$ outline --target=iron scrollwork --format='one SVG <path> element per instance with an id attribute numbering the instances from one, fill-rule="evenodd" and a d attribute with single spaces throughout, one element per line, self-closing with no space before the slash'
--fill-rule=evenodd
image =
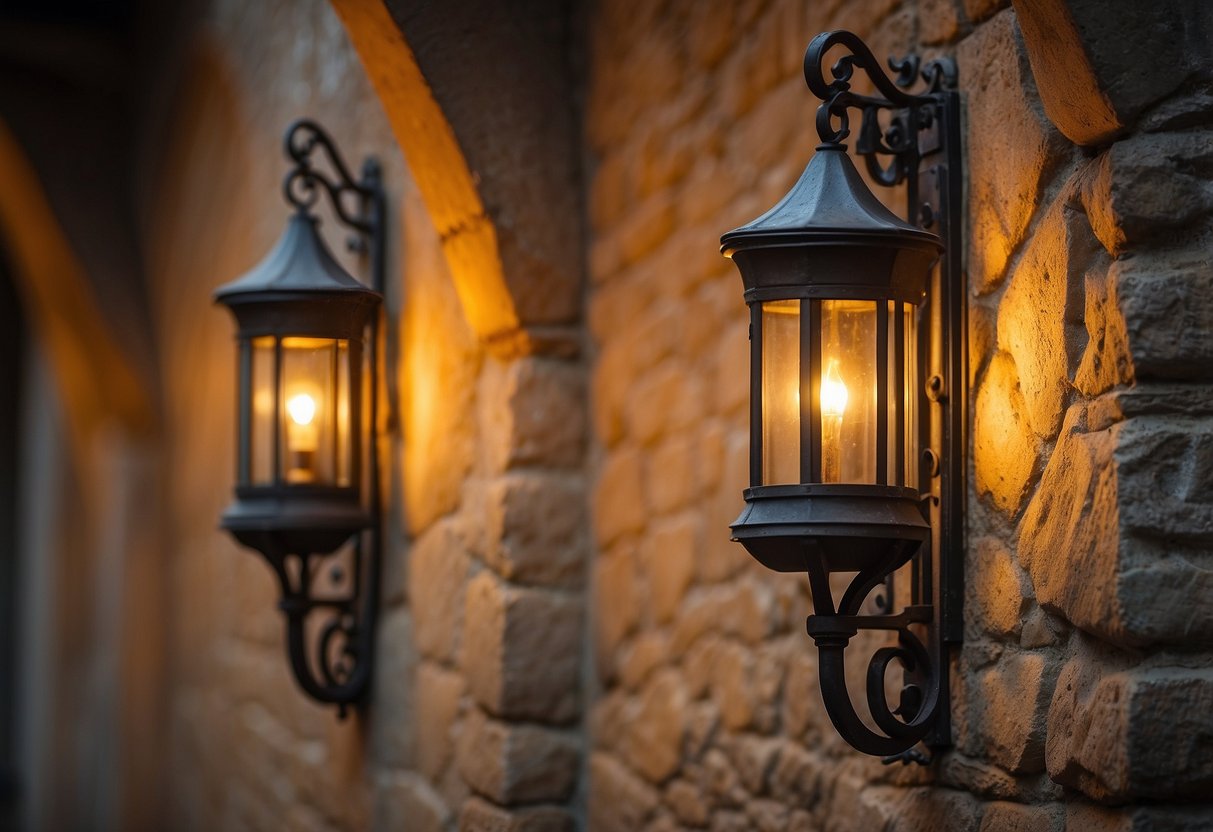
<path id="1" fill-rule="evenodd" d="M 375 317 L 370 325 L 368 358 L 370 422 L 368 483 L 369 527 L 353 538 L 348 572 L 336 563 L 321 571 L 321 561 L 335 556 L 320 556 L 307 552 L 283 552 L 265 556 L 280 583 L 279 608 L 286 618 L 288 659 L 296 679 L 306 693 L 319 702 L 337 705 L 339 717 L 345 718 L 349 706 L 362 700 L 369 690 L 378 604 L 381 551 L 381 506 L 378 437 L 378 321 Z M 335 218 L 351 231 L 349 249 L 368 255 L 372 287 L 382 294 L 385 282 L 385 199 L 378 160 L 366 159 L 360 179 L 355 179 L 327 133 L 316 122 L 303 118 L 290 125 L 284 139 L 285 154 L 294 164 L 283 181 L 284 199 L 302 213 L 310 213 L 322 193 L 327 195 Z M 313 159 L 321 152 L 331 173 L 325 173 Z M 331 583 L 326 593 L 318 586 L 323 571 Z M 322 617 L 317 627 L 308 627 L 313 616 Z"/>
<path id="2" fill-rule="evenodd" d="M 923 407 L 935 407 L 949 466 L 921 466 L 922 509 L 932 527 L 932 539 L 924 543 L 907 541 L 892 546 L 887 556 L 855 575 L 835 608 L 824 560 L 808 540 L 804 556 L 815 613 L 807 619 L 807 629 L 818 649 L 822 698 L 834 727 L 854 748 L 890 762 L 927 763 L 932 757 L 915 747 L 920 743 L 935 747 L 949 744 L 948 685 L 948 644 L 959 640 L 961 543 L 963 528 L 961 483 L 964 448 L 964 403 L 923 399 Z M 806 50 L 804 72 L 808 88 L 822 101 L 815 117 L 821 143 L 840 146 L 851 134 L 851 110 L 861 111 L 855 147 L 873 181 L 887 187 L 905 185 L 908 220 L 943 237 L 946 250 L 936 289 L 944 294 L 940 309 L 945 355 L 935 356 L 946 376 L 959 384 L 963 367 L 963 285 L 959 241 L 959 104 L 954 61 L 944 58 L 922 64 L 916 55 L 888 62 L 894 76 L 886 74 L 869 48 L 854 34 L 838 30 L 817 35 Z M 896 632 L 896 644 L 878 648 L 868 663 L 865 696 L 874 731 L 857 713 L 846 686 L 844 653 L 849 643 L 862 630 Z M 896 613 L 893 573 L 911 562 L 908 603 Z M 894 662 L 902 667 L 903 682 L 894 708 L 886 699 L 886 674 Z M 867 95 L 854 90 L 855 70 L 862 70 L 876 92 Z M 826 54 L 837 47 L 846 51 L 826 72 Z M 952 510 L 941 514 L 940 494 L 947 493 Z M 875 614 L 864 614 L 861 609 L 870 594 Z M 924 428 L 923 447 L 930 445 L 930 428 Z M 910 91 L 921 78 L 922 89 Z"/>

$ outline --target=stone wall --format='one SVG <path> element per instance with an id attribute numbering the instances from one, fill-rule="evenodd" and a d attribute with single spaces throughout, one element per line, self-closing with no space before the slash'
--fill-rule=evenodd
<path id="1" fill-rule="evenodd" d="M 472 328 L 429 206 L 403 161 L 393 129 L 400 112 L 385 112 L 334 9 L 320 1 L 246 4 L 219 0 L 189 27 L 190 56 L 164 122 L 169 126 L 146 171 L 143 226 L 164 391 L 167 511 L 164 550 L 169 561 L 168 827 L 175 829 L 496 829 L 512 818 L 505 806 L 528 804 L 518 815 L 566 830 L 579 776 L 585 534 L 583 373 L 574 337 L 552 356 L 521 348 L 492 352 Z M 215 528 L 232 483 L 233 329 L 227 313 L 211 304 L 212 289 L 250 268 L 272 245 L 289 214 L 281 198 L 282 133 L 293 118 L 310 115 L 328 129 L 351 165 L 372 153 L 383 161 L 389 200 L 388 314 L 391 319 L 383 425 L 388 523 L 374 690 L 367 706 L 344 723 L 302 695 L 289 674 L 273 575 L 255 553 L 241 549 Z M 329 245 L 352 273 L 365 273 L 324 211 Z"/>
<path id="2" fill-rule="evenodd" d="M 594 658 L 600 693 L 592 706 L 589 823 L 592 830 L 671 829 L 1196 829 L 1213 813 L 1206 801 L 1213 763 L 1213 631 L 1207 522 L 1208 344 L 1213 318 L 1206 301 L 1209 239 L 1208 30 L 1197 5 L 1091 3 L 910 2 L 812 3 L 755 0 L 738 4 L 602 2 L 593 16 L 586 126 L 593 160 L 589 191 L 593 418 Z M 747 319 L 735 270 L 717 254 L 717 236 L 769 208 L 795 179 L 813 147 L 813 101 L 799 73 L 804 47 L 818 30 L 853 29 L 880 54 L 955 54 L 967 110 L 972 458 L 964 645 L 957 658 L 952 692 L 955 748 L 928 768 L 892 769 L 848 751 L 828 725 L 817 689 L 815 653 L 803 630 L 808 582 L 765 572 L 726 538 L 747 476 Z M 1125 56 L 1131 36 L 1156 44 L 1145 79 Z"/>

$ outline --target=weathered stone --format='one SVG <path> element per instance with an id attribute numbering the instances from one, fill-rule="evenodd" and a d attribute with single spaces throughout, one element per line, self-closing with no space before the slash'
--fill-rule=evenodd
<path id="1" fill-rule="evenodd" d="M 967 18 L 971 23 L 979 23 L 1010 4 L 1010 0 L 963 0 L 964 11 Z"/>
<path id="2" fill-rule="evenodd" d="M 461 601 L 470 568 L 470 561 L 463 541 L 451 521 L 442 521 L 429 528 L 414 544 L 409 553 L 409 604 L 413 614 L 416 643 L 422 654 L 440 661 L 454 661 L 458 650 L 463 622 L 463 605 Z"/>
<path id="3" fill-rule="evenodd" d="M 572 721 L 579 713 L 579 652 L 582 622 L 582 605 L 578 599 L 542 590 L 525 589 L 505 584 L 486 571 L 470 581 L 466 595 L 466 632 L 462 660 L 470 694 L 492 714 L 511 719 L 532 719 L 553 724 Z"/>
<path id="4" fill-rule="evenodd" d="M 758 799 L 750 802 L 745 809 L 751 824 L 750 828 L 762 832 L 787 832 L 789 821 L 789 807 L 777 801 L 766 799 Z"/>
<path id="5" fill-rule="evenodd" d="M 687 825 L 697 827 L 703 827 L 707 825 L 709 818 L 708 808 L 702 796 L 693 784 L 686 780 L 676 779 L 666 787 L 664 800 L 666 805 L 670 807 L 679 821 Z"/>
<path id="6" fill-rule="evenodd" d="M 1167 667 L 1125 669 L 1125 657 L 1088 649 L 1069 661 L 1058 680 L 1049 716 L 1047 757 L 1049 774 L 1057 783 L 1079 790 L 1095 800 L 1114 802 L 1139 799 L 1199 798 L 1207 795 L 1213 784 L 1213 670 Z"/>
<path id="7" fill-rule="evenodd" d="M 1209 827 L 1210 810 L 1208 805 L 1182 806 L 1147 806 L 1112 809 L 1074 801 L 1066 806 L 1066 832 L 1206 832 Z"/>
<path id="8" fill-rule="evenodd" d="M 880 814 L 888 813 L 892 815 L 885 828 L 892 832 L 916 832 L 927 829 L 943 832 L 966 832 L 980 828 L 984 807 L 970 795 L 962 792 L 925 788 L 903 789 L 890 789 L 886 787 L 864 789 L 861 799 L 864 803 L 878 807 Z M 859 828 L 880 828 L 872 825 Z"/>
<path id="9" fill-rule="evenodd" d="M 528 357 L 508 362 L 489 360 L 482 377 L 478 398 L 479 416 L 486 457 L 493 472 L 528 465 L 542 465 L 554 467 L 572 467 L 580 465 L 585 437 L 584 378 L 579 366 L 572 362 L 536 357 Z"/>
<path id="10" fill-rule="evenodd" d="M 1210 55 L 1208 36 L 1210 21 L 1207 5 L 1194 0 L 1167 0 L 1147 7 L 1131 3 L 1115 5 L 1114 10 L 1100 0 L 1072 0 L 1062 5 L 1041 0 L 1013 0 L 1036 81 L 1049 119 L 1072 141 L 1086 146 L 1108 142 L 1134 121 L 1144 109 L 1167 96 L 1197 71 L 1207 66 Z M 1150 72 L 1141 72 L 1129 55 L 1171 55 Z"/>
<path id="11" fill-rule="evenodd" d="M 1004 544 L 995 539 L 986 537 L 974 542 L 971 547 L 973 555 L 966 567 L 966 609 L 975 612 L 966 616 L 966 622 L 977 631 L 983 631 L 996 637 L 1009 638 L 1019 636 L 1023 618 L 1032 597 L 1030 585 Z"/>
<path id="12" fill-rule="evenodd" d="M 970 756 L 987 758 L 1013 774 L 1031 774 L 1043 771 L 1045 766 L 1045 730 L 1049 711 L 1050 679 L 1046 658 L 1040 654 L 1008 651 L 997 664 L 979 673 L 966 684 L 966 720 L 963 733 L 957 744 Z"/>
<path id="13" fill-rule="evenodd" d="M 693 589 L 689 594 L 675 624 L 672 648 L 676 653 L 682 653 L 701 636 L 710 631 L 738 637 L 750 644 L 758 644 L 769 635 L 775 622 L 774 595 L 768 587 L 755 581 L 745 581 L 730 585 Z"/>
<path id="14" fill-rule="evenodd" d="M 1058 807 L 1040 807 L 1004 802 L 994 802 L 986 805 L 979 832 L 1063 832 L 1065 825 L 1064 812 Z"/>
<path id="15" fill-rule="evenodd" d="M 1035 208 L 1042 183 L 1064 155 L 1065 142 L 1045 118 L 1036 99 L 1036 91 L 1013 12 L 1007 9 L 990 20 L 961 42 L 957 51 L 960 84 L 967 101 L 969 204 L 969 282 L 981 294 L 1000 284 L 1009 256 L 1022 239 Z"/>
<path id="16" fill-rule="evenodd" d="M 634 691 L 644 684 L 653 671 L 666 665 L 670 658 L 668 637 L 662 632 L 648 631 L 640 634 L 620 652 L 619 681 L 627 688 Z"/>
<path id="17" fill-rule="evenodd" d="M 1037 436 L 1047 439 L 1057 434 L 1071 380 L 1086 345 L 1086 330 L 1083 325 L 1083 291 L 1086 277 L 1100 248 L 1083 213 L 1069 204 L 1070 191 L 1056 198 L 1038 224 L 1012 274 L 998 311 L 997 336 L 999 347 L 1014 356 L 1027 417 Z"/>
<path id="18" fill-rule="evenodd" d="M 443 832 L 447 829 L 451 816 L 451 811 L 424 778 L 411 773 L 396 772 L 378 777 L 375 786 L 373 825 L 376 829 L 407 829 L 419 832 Z"/>
<path id="19" fill-rule="evenodd" d="M 790 805 L 808 805 L 820 797 L 822 782 L 828 770 L 822 759 L 807 751 L 798 744 L 784 741 L 769 776 L 769 787 L 773 797 Z"/>
<path id="20" fill-rule="evenodd" d="M 574 832 L 576 825 L 574 818 L 565 810 L 554 807 L 541 807 L 521 809 L 507 809 L 495 806 L 479 798 L 474 797 L 465 802 L 459 818 L 459 832 Z M 411 830 L 411 826 L 405 824 L 395 828 Z"/>
<path id="21" fill-rule="evenodd" d="M 644 473 L 644 486 L 648 504 L 653 514 L 657 516 L 667 515 L 688 506 L 701 482 L 696 468 L 696 450 L 690 435 L 677 435 L 666 439 L 654 450 L 646 461 Z"/>
<path id="22" fill-rule="evenodd" d="M 642 693 L 635 709 L 629 714 L 622 746 L 625 757 L 631 767 L 651 782 L 661 784 L 678 770 L 681 760 L 687 697 L 677 673 L 671 670 L 665 670 L 660 672 Z"/>
<path id="23" fill-rule="evenodd" d="M 417 656 L 409 649 L 392 649 L 387 645 L 410 645 L 413 641 L 412 619 L 407 609 L 398 607 L 385 613 L 380 619 L 376 669 L 374 680 L 374 695 L 377 701 L 392 699 L 403 707 L 376 711 L 372 739 L 373 756 L 381 765 L 402 767 L 412 764 L 416 746 L 417 728 L 412 716 L 414 700 L 412 694 L 416 672 Z"/>
<path id="24" fill-rule="evenodd" d="M 660 796 L 656 790 L 634 775 L 620 762 L 607 754 L 596 753 L 591 756 L 589 772 L 590 782 L 588 807 L 589 827 L 597 832 L 636 832 L 660 805 Z"/>
<path id="25" fill-rule="evenodd" d="M 580 747 L 576 738 L 568 733 L 532 726 L 505 723 L 490 719 L 476 708 L 460 724 L 457 752 L 459 769 L 465 780 L 474 790 L 500 804 L 564 800 L 572 793 L 578 779 Z"/>
<path id="26" fill-rule="evenodd" d="M 1212 134 L 1208 131 L 1137 135 L 1117 143 L 1099 157 L 1085 177 L 1083 198 L 1097 236 L 1108 251 L 1119 256 L 1130 246 L 1143 243 L 1160 234 L 1199 224 L 1213 209 L 1213 190 L 1208 183 L 1213 166 L 1213 153 L 1209 150 Z"/>
<path id="27" fill-rule="evenodd" d="M 631 393 L 624 407 L 624 419 L 627 433 L 643 444 L 650 444 L 662 436 L 693 427 L 703 412 L 702 387 L 699 378 L 677 363 L 670 361 L 658 365 L 634 381 Z"/>
<path id="28" fill-rule="evenodd" d="M 454 748 L 453 743 L 452 728 L 460 709 L 460 702 L 464 689 L 462 675 L 429 662 L 423 662 L 417 672 L 417 710 L 410 718 L 415 721 L 417 729 L 417 758 L 418 770 L 432 781 L 438 781 L 452 758 Z"/>
<path id="29" fill-rule="evenodd" d="M 1072 410 L 1041 483 L 1020 524 L 1019 558 L 1031 575 L 1039 603 L 1079 627 L 1115 643 L 1133 646 L 1159 641 L 1204 642 L 1213 639 L 1213 577 L 1197 565 L 1206 540 L 1213 539 L 1213 510 L 1204 499 L 1213 462 L 1206 464 L 1213 441 L 1213 421 L 1167 417 L 1136 417 L 1101 431 L 1083 433 L 1081 411 Z M 1173 556 L 1189 550 L 1189 557 Z"/>
<path id="30" fill-rule="evenodd" d="M 1119 260 L 1112 265 L 1109 276 L 1124 321 L 1135 375 L 1139 378 L 1190 379 L 1208 380 L 1213 377 L 1213 305 L 1213 271 L 1203 248 L 1157 255 L 1143 254 Z"/>
<path id="31" fill-rule="evenodd" d="M 1125 322 L 1120 310 L 1115 285 L 1106 268 L 1100 267 L 1088 272 L 1085 283 L 1085 324 L 1087 331 L 1087 346 L 1074 379 L 1074 387 L 1085 396 L 1092 397 L 1133 381 L 1134 369 Z"/>
<path id="32" fill-rule="evenodd" d="M 605 548 L 622 535 L 642 531 L 647 518 L 641 482 L 642 459 L 640 453 L 632 448 L 612 453 L 604 464 L 594 490 L 593 518 L 596 538 L 599 546 Z"/>
<path id="33" fill-rule="evenodd" d="M 489 483 L 485 490 L 486 561 L 502 576 L 513 581 L 551 586 L 579 586 L 585 574 L 585 497 L 584 480 L 580 474 L 528 471 L 510 473 Z"/>
<path id="34" fill-rule="evenodd" d="M 778 760 L 783 740 L 761 737 L 750 734 L 742 734 L 728 740 L 727 751 L 743 787 L 752 795 L 761 795 L 768 793 L 768 781 Z"/>
<path id="35" fill-rule="evenodd" d="M 673 619 L 693 577 L 697 530 L 693 518 L 686 514 L 655 525 L 639 546 L 639 550 L 643 573 L 649 590 L 649 609 L 657 623 L 666 623 Z"/>
<path id="36" fill-rule="evenodd" d="M 999 510 L 1008 515 L 1015 515 L 1022 503 L 1037 465 L 1039 442 L 1030 426 L 1014 360 L 1010 353 L 1000 352 L 994 356 L 977 391 L 974 418 L 973 450 L 977 493 L 988 497 Z"/>

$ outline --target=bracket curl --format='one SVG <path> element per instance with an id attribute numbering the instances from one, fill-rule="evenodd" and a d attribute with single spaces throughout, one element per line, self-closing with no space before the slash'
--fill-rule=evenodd
<path id="1" fill-rule="evenodd" d="M 321 191 L 327 193 L 334 212 L 344 224 L 363 234 L 375 233 L 374 217 L 362 208 L 375 197 L 379 174 L 378 162 L 368 158 L 361 181 L 354 178 L 326 131 L 311 119 L 299 119 L 290 125 L 284 139 L 284 152 L 295 164 L 282 183 L 285 200 L 300 211 L 305 212 L 315 205 Z M 318 149 L 323 152 L 336 178 L 331 178 L 315 168 L 312 156 Z M 352 212 L 346 203 L 347 194 L 358 200 L 360 207 Z"/>

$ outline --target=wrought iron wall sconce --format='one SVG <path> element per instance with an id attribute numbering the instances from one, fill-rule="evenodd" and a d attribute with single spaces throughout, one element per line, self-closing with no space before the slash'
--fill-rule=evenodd
<path id="1" fill-rule="evenodd" d="M 949 648 L 961 640 L 967 383 L 965 287 L 962 260 L 960 105 L 954 64 L 946 59 L 929 62 L 921 71 L 925 90 L 910 92 L 921 74 L 917 56 L 889 63 L 896 77 L 886 75 L 865 43 L 847 31 L 817 35 L 807 49 L 804 66 L 808 87 L 821 101 L 815 121 L 821 143 L 798 182 L 774 209 L 721 237 L 722 250 L 740 269 L 751 317 L 750 486 L 732 534 L 759 562 L 776 571 L 808 573 L 814 611 L 806 626 L 817 647 L 822 698 L 835 729 L 856 749 L 891 761 L 928 761 L 916 744 L 935 748 L 950 745 Z M 897 644 L 876 649 L 866 671 L 866 697 L 871 726 L 857 712 L 847 688 L 843 654 L 860 629 L 896 632 Z M 868 189 L 845 150 L 852 108 L 862 113 L 855 147 L 873 181 L 885 187 L 904 186 L 908 204 L 907 221 L 886 209 Z M 895 707 L 886 697 L 886 673 L 895 661 L 903 673 Z M 836 606 L 829 582 L 836 573 L 855 573 Z M 867 74 L 876 93 L 860 94 L 850 86 L 856 68 Z M 845 52 L 824 75 L 825 55 L 836 47 Z M 896 589 L 908 586 L 908 601 L 898 610 Z"/>
<path id="2" fill-rule="evenodd" d="M 261 553 L 279 580 L 290 666 L 302 690 L 319 702 L 337 705 L 341 716 L 368 691 L 378 605 L 381 538 L 378 451 L 378 327 L 384 280 L 385 202 L 378 162 L 369 158 L 355 180 L 324 129 L 308 119 L 289 126 L 284 149 L 293 166 L 284 181 L 284 197 L 296 209 L 275 247 L 251 272 L 217 289 L 215 299 L 230 309 L 237 324 L 238 365 L 237 456 L 235 496 L 220 523 L 239 542 Z M 311 210 L 322 194 L 327 196 L 337 221 L 352 232 L 351 247 L 369 255 L 370 288 L 339 265 L 318 231 L 319 220 Z M 347 573 L 329 557 L 352 539 L 351 567 Z M 314 166 L 321 153 L 331 175 Z"/>

